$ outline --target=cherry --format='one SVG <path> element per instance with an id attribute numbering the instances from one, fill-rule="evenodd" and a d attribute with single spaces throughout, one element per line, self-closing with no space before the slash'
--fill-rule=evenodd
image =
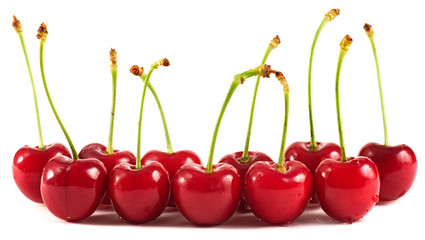
<path id="1" fill-rule="evenodd" d="M 327 214 L 338 221 L 347 222 L 353 222 L 360 219 L 367 214 L 379 199 L 379 190 L 380 186 L 378 169 L 374 163 L 367 157 L 346 157 L 343 137 L 339 98 L 339 79 L 341 67 L 344 57 L 353 40 L 347 34 L 340 43 L 341 48 L 339 56 L 336 77 L 336 104 L 339 134 L 341 153 L 341 160 L 329 159 L 323 160 L 318 166 L 314 175 L 314 185 L 320 205 Z"/>
<path id="2" fill-rule="evenodd" d="M 244 82 L 247 78 L 258 75 L 268 78 L 271 72 L 270 66 L 264 64 L 235 76 L 224 101 L 214 130 L 207 165 L 205 168 L 201 165 L 192 163 L 183 165 L 177 172 L 174 177 L 172 184 L 172 192 L 176 206 L 183 216 L 188 220 L 194 224 L 201 225 L 216 225 L 222 223 L 231 217 L 236 210 L 241 199 L 242 189 L 241 178 L 236 170 L 232 165 L 224 163 L 213 164 L 213 160 L 214 150 L 219 128 L 222 119 L 226 108 L 233 94 L 238 86 Z"/>
<path id="3" fill-rule="evenodd" d="M 276 76 L 284 87 L 285 111 L 285 117 L 279 158 L 277 164 L 272 162 L 257 162 L 253 164 L 245 175 L 244 184 L 244 194 L 253 214 L 262 220 L 272 224 L 282 224 L 294 221 L 297 217 L 301 215 L 309 201 L 313 187 L 313 177 L 309 170 L 303 163 L 296 161 L 285 162 L 284 154 L 288 121 L 289 105 L 289 88 L 287 82 L 282 73 L 276 71 Z"/>
<path id="4" fill-rule="evenodd" d="M 33 147 L 26 145 L 18 150 L 15 155 L 13 160 L 12 169 L 13 176 L 16 184 L 22 193 L 29 199 L 38 203 L 43 203 L 40 191 L 40 182 L 43 169 L 48 160 L 57 155 L 71 156 L 69 150 L 63 145 L 59 143 L 44 145 L 42 135 L 36 92 L 34 84 L 33 77 L 24 41 L 21 22 L 14 15 L 12 24 L 18 35 L 22 46 L 31 82 L 38 129 L 39 141 L 39 146 Z"/>
<path id="5" fill-rule="evenodd" d="M 137 223 L 144 223 L 156 219 L 166 208 L 170 193 L 170 182 L 168 173 L 161 163 L 154 161 L 148 162 L 142 165 L 141 158 L 141 132 L 144 103 L 147 88 L 152 72 L 160 66 L 169 66 L 169 60 L 165 58 L 152 64 L 150 69 L 146 77 L 146 82 L 144 86 L 141 101 L 138 129 L 137 154 L 135 165 L 127 163 L 123 163 L 118 165 L 111 171 L 108 185 L 108 189 L 110 193 L 110 198 L 115 209 L 119 216 L 128 222 Z"/>
<path id="6" fill-rule="evenodd" d="M 40 187 L 43 200 L 47 208 L 52 214 L 61 219 L 68 221 L 79 221 L 89 216 L 96 210 L 105 194 L 107 183 L 107 173 L 104 164 L 95 158 L 79 159 L 74 146 L 57 112 L 50 95 L 47 85 L 44 72 L 43 53 L 45 43 L 47 35 L 47 30 L 46 26 L 43 22 L 38 30 L 37 38 L 40 39 L 40 68 L 45 92 L 52 110 L 69 144 L 72 154 L 72 158 L 65 156 L 56 156 L 49 160 L 45 166 L 42 175 Z"/>
<path id="7" fill-rule="evenodd" d="M 79 154 L 79 158 L 94 158 L 99 160 L 103 163 L 106 168 L 108 175 L 116 165 L 120 163 L 128 163 L 135 164 L 135 157 L 130 151 L 124 150 L 113 150 L 113 132 L 115 113 L 116 92 L 117 78 L 117 53 L 115 49 L 110 49 L 110 58 L 111 66 L 110 64 L 112 79 L 112 107 L 111 112 L 109 133 L 108 146 L 106 147 L 99 143 L 93 143 L 89 144 L 82 148 Z M 105 206 L 109 206 L 111 203 L 107 192 L 101 203 Z"/>
<path id="8" fill-rule="evenodd" d="M 244 151 L 242 152 L 236 152 L 222 157 L 219 163 L 227 163 L 232 165 L 236 168 L 238 172 L 241 177 L 242 183 L 245 174 L 248 169 L 254 162 L 261 161 L 273 161 L 270 157 L 263 153 L 259 152 L 249 152 L 249 145 L 254 113 L 256 98 L 261 77 L 262 76 L 257 76 L 257 79 L 254 91 L 252 102 L 247 134 Z M 262 60 L 261 64 L 265 64 L 269 55 L 273 49 L 277 48 L 280 43 L 280 38 L 276 35 L 270 42 Z M 239 207 L 239 211 L 248 212 L 250 208 L 246 203 L 243 196 Z"/>
<path id="9" fill-rule="evenodd" d="M 309 112 L 310 132 L 311 138 L 310 142 L 300 142 L 302 141 L 295 142 L 289 145 L 286 151 L 285 155 L 285 159 L 289 161 L 296 160 L 301 162 L 305 164 L 313 175 L 319 163 L 324 159 L 327 158 L 337 159 L 340 158 L 340 149 L 338 145 L 334 143 L 330 142 L 316 142 L 314 133 L 313 118 L 312 104 L 311 89 L 311 85 L 312 67 L 314 51 L 318 38 L 322 30 L 326 24 L 334 19 L 339 15 L 340 11 L 339 9 L 332 9 L 325 15 L 314 37 L 310 53 L 309 65 L 308 74 L 308 104 Z M 309 203 L 317 203 L 317 199 L 313 190 L 312 197 Z"/>
<path id="10" fill-rule="evenodd" d="M 395 200 L 406 194 L 413 184 L 417 170 L 417 162 L 415 154 L 411 148 L 404 144 L 393 146 L 389 145 L 383 94 L 379 66 L 374 39 L 374 32 L 371 25 L 365 23 L 364 28 L 372 46 L 372 48 L 374 55 L 377 73 L 378 83 L 380 93 L 381 107 L 383 119 L 384 133 L 385 140 L 383 145 L 376 143 L 368 143 L 362 147 L 358 155 L 370 158 L 376 165 L 379 171 L 381 187 L 379 195 L 381 201 L 388 201 Z"/>
<path id="11" fill-rule="evenodd" d="M 155 99 L 160 113 L 164 129 L 165 136 L 167 144 L 167 152 L 155 150 L 148 151 L 141 159 L 141 164 L 143 165 L 151 161 L 156 161 L 162 164 L 167 171 L 172 182 L 175 174 L 180 167 L 187 163 L 194 163 L 201 164 L 201 160 L 195 152 L 188 150 L 183 150 L 175 152 L 173 150 L 164 112 L 158 96 L 152 85 L 150 81 L 146 83 L 146 75 L 141 67 L 135 65 L 131 67 L 130 72 L 139 77 L 143 80 L 151 92 Z M 175 206 L 172 194 L 167 205 L 173 207 Z"/>

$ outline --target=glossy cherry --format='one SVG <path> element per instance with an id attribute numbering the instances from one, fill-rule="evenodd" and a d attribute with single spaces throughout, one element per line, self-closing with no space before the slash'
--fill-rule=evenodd
<path id="1" fill-rule="evenodd" d="M 55 156 L 46 164 L 43 173 L 41 183 L 41 193 L 45 204 L 49 211 L 57 217 L 64 220 L 72 222 L 81 220 L 91 215 L 98 207 L 105 193 L 107 185 L 107 174 L 106 169 L 100 161 L 94 158 L 73 160 L 74 159 L 64 156 Z"/>
<path id="2" fill-rule="evenodd" d="M 228 154 L 224 156 L 220 159 L 219 163 L 226 163 L 231 165 L 236 168 L 237 171 L 241 178 L 242 183 L 243 183 L 245 175 L 249 168 L 255 163 L 260 161 L 269 162 L 273 162 L 273 160 L 267 155 L 265 153 L 253 151 L 249 151 L 248 154 L 248 159 L 244 161 L 242 161 L 242 157 L 243 153 L 241 150 L 240 152 L 236 152 L 232 154 Z M 246 211 L 250 211 L 250 207 L 249 206 L 246 202 L 244 198 L 244 196 L 243 195 L 238 209 L 238 210 L 248 212 Z"/>
<path id="3" fill-rule="evenodd" d="M 151 150 L 144 155 L 141 160 L 141 164 L 144 165 L 150 162 L 155 161 L 161 163 L 169 174 L 170 181 L 174 180 L 174 176 L 180 167 L 188 163 L 202 164 L 200 159 L 196 153 L 192 151 L 188 150 L 183 150 L 175 152 L 169 153 L 156 150 Z M 175 206 L 174 199 L 171 194 L 169 201 L 168 206 Z"/>
<path id="4" fill-rule="evenodd" d="M 63 144 L 57 143 L 46 145 L 45 144 L 44 149 L 39 149 L 38 146 L 36 147 L 25 146 L 19 149 L 16 153 L 13 160 L 12 171 L 15 182 L 22 193 L 29 199 L 35 202 L 39 203 L 43 203 L 40 191 L 40 185 L 43 169 L 46 164 L 49 160 L 55 156 L 62 155 L 69 157 L 72 157 L 69 151 Z"/>
<path id="5" fill-rule="evenodd" d="M 254 215 L 266 222 L 273 224 L 282 224 L 292 222 L 301 215 L 309 202 L 313 187 L 313 178 L 309 170 L 301 163 L 297 161 L 288 161 L 283 165 L 286 170 L 282 172 L 277 169 L 277 164 L 269 162 L 258 162 L 252 165 L 245 176 L 244 185 L 244 195 Z"/>
<path id="6" fill-rule="evenodd" d="M 285 159 L 288 161 L 298 161 L 303 163 L 310 171 L 313 176 L 315 171 L 322 160 L 327 158 L 336 159 L 340 159 L 340 148 L 337 144 L 330 142 L 316 142 L 316 149 L 314 150 L 310 149 L 311 142 L 295 142 L 287 147 L 285 154 Z M 318 203 L 314 190 L 311 197 L 310 203 Z"/>
<path id="7" fill-rule="evenodd" d="M 241 184 L 241 180 L 235 168 L 228 164 L 216 164 L 212 166 L 212 172 L 207 173 L 205 168 L 199 164 L 189 163 L 181 167 L 177 172 L 173 179 L 172 190 L 176 206 L 183 216 L 191 222 L 198 225 L 217 225 L 229 219 L 234 213 L 240 202 L 242 191 Z"/>
<path id="8" fill-rule="evenodd" d="M 358 155 L 370 158 L 375 163 L 379 170 L 381 184 L 380 189 L 380 200 L 385 201 L 395 200 L 405 195 L 406 193 L 412 186 L 416 175 L 417 167 L 417 161 L 414 151 L 408 146 L 404 144 L 393 146 L 389 144 L 385 110 L 382 86 L 378 60 L 374 39 L 374 32 L 371 25 L 365 23 L 364 29 L 370 41 L 375 59 L 380 97 L 383 122 L 384 135 L 385 139 L 384 144 L 372 143 L 374 142 L 368 143 L 362 147 Z"/>
<path id="9" fill-rule="evenodd" d="M 330 159 L 326 159 L 320 163 L 314 176 L 314 183 L 318 199 L 322 208 L 328 215 L 337 220 L 350 223 L 358 220 L 364 216 L 369 212 L 379 199 L 379 189 L 380 187 L 378 170 L 375 164 L 369 159 L 365 157 L 348 158 L 345 163 L 340 160 Z"/>
<path id="10" fill-rule="evenodd" d="M 126 163 L 122 163 L 116 166 L 110 173 L 108 189 L 112 203 L 116 212 L 125 220 L 132 223 L 144 223 L 156 219 L 164 210 L 166 208 L 170 193 L 170 183 L 168 174 L 164 167 L 158 162 L 152 161 L 142 166 L 141 169 L 136 169 L 135 165 Z"/>
<path id="11" fill-rule="evenodd" d="M 359 156 L 364 156 L 370 158 L 376 165 L 378 167 L 381 186 L 380 184 L 379 200 L 386 201 L 396 200 L 406 194 L 413 184 L 417 170 L 417 162 L 415 154 L 411 148 L 407 145 L 387 146 L 376 143 L 368 143 L 360 149 Z"/>

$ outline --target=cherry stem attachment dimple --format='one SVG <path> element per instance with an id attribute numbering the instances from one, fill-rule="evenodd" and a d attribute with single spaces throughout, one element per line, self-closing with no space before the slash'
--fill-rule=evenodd
<path id="1" fill-rule="evenodd" d="M 114 123 L 115 111 L 116 95 L 117 75 L 117 53 L 115 49 L 111 49 L 110 54 L 110 60 L 111 64 L 110 66 L 112 78 L 112 103 L 110 121 L 108 143 L 106 151 L 107 154 L 112 154 L 114 153 L 113 144 L 113 135 Z"/>
<path id="2" fill-rule="evenodd" d="M 256 98 L 260 81 L 261 77 L 262 76 L 257 76 L 256 84 L 255 87 L 253 95 L 250 114 L 248 127 L 245 145 L 243 153 L 241 158 L 241 162 L 248 162 L 249 160 L 249 147 L 251 132 L 253 120 Z M 266 63 L 268 57 L 274 48 L 275 50 L 280 43 L 280 39 L 278 35 L 276 35 L 271 41 L 268 46 L 262 60 L 261 65 Z"/>
<path id="3" fill-rule="evenodd" d="M 138 130 L 137 151 L 136 165 L 135 169 L 141 169 L 141 133 L 142 119 L 144 104 L 145 94 L 146 96 L 146 90 L 149 83 L 149 80 L 153 71 L 160 66 L 169 66 L 169 62 L 168 59 L 164 58 L 164 59 L 158 61 L 152 64 L 150 70 L 148 71 L 143 89 L 141 102 L 139 118 Z"/>
<path id="4" fill-rule="evenodd" d="M 385 146 L 389 146 L 389 144 L 387 126 L 386 118 L 384 100 L 381 79 L 379 64 L 375 45 L 374 38 L 374 32 L 371 25 L 367 24 L 364 25 L 364 29 L 370 41 L 374 56 L 374 57 L 376 68 L 378 83 L 380 96 L 381 106 L 382 116 L 383 120 L 384 136 L 384 144 Z"/>
<path id="5" fill-rule="evenodd" d="M 39 29 L 39 33 L 37 36 L 40 40 L 40 67 L 43 84 L 45 91 L 47 97 L 52 110 L 62 130 L 71 149 L 73 159 L 76 160 L 78 159 L 78 155 L 74 146 L 67 131 L 66 130 L 59 116 L 51 98 L 47 85 L 45 77 L 44 68 L 43 54 L 44 50 L 44 44 L 46 39 L 47 31 L 46 27 L 43 22 Z"/>
<path id="6" fill-rule="evenodd" d="M 283 129 L 282 138 L 279 156 L 277 164 L 276 169 L 282 172 L 286 172 L 286 168 L 284 165 L 285 161 L 284 156 L 286 140 L 287 130 L 288 125 L 289 107 L 289 87 L 287 82 L 284 76 L 281 72 L 276 72 L 276 76 L 283 86 L 284 97 L 285 105 L 285 112 Z"/>
<path id="7" fill-rule="evenodd" d="M 328 22 L 333 20 L 335 17 L 339 15 L 339 9 L 332 9 L 325 15 L 315 34 L 311 48 L 310 55 L 308 73 L 308 102 L 309 114 L 310 134 L 311 138 L 310 143 L 310 150 L 314 151 L 315 150 L 317 149 L 317 144 L 315 138 L 314 132 L 313 117 L 312 106 L 311 87 L 312 65 L 314 52 L 316 44 L 316 43 L 321 32 L 324 27 Z"/>
<path id="8" fill-rule="evenodd" d="M 39 144 L 38 149 L 42 150 L 46 148 L 43 142 L 40 117 L 39 113 L 38 104 L 35 86 L 28 56 L 26 48 L 22 31 L 22 27 L 20 21 L 15 17 L 17 16 L 13 16 L 13 24 L 12 24 L 16 31 L 19 37 L 24 54 L 28 71 L 30 78 L 33 96 L 33 99 L 36 116 L 38 132 L 39 140 Z"/>
<path id="9" fill-rule="evenodd" d="M 352 42 L 351 36 L 347 35 L 343 38 L 343 39 L 340 44 L 341 47 L 338 60 L 336 75 L 336 80 L 335 89 L 337 117 L 338 125 L 339 136 L 341 153 L 341 162 L 346 162 L 347 160 L 343 136 L 342 123 L 340 109 L 340 108 L 339 85 L 341 68 L 345 54 L 347 53 L 348 49 Z"/>
<path id="10" fill-rule="evenodd" d="M 222 106 L 221 110 L 216 123 L 211 143 L 209 155 L 207 165 L 205 171 L 207 173 L 211 173 L 212 171 L 213 158 L 216 141 L 219 129 L 224 113 L 231 98 L 237 87 L 241 84 L 247 79 L 251 77 L 259 75 L 263 77 L 268 77 L 272 71 L 269 65 L 264 64 L 257 67 L 244 72 L 240 74 L 235 75 Z"/>

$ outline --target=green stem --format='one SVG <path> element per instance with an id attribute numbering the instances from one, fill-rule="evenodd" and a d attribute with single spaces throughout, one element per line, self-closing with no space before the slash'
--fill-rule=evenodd
<path id="1" fill-rule="evenodd" d="M 337 68 L 336 77 L 335 91 L 336 95 L 336 105 L 337 115 L 338 127 L 340 144 L 341 154 L 341 161 L 346 163 L 347 159 L 345 151 L 345 148 L 343 136 L 342 123 L 340 109 L 339 91 L 340 73 L 343 60 L 347 50 L 341 49 L 339 55 Z"/>
<path id="2" fill-rule="evenodd" d="M 215 146 L 219 128 L 225 111 L 230 100 L 237 87 L 246 79 L 248 78 L 259 74 L 259 67 L 258 67 L 256 68 L 255 68 L 237 75 L 234 78 L 224 101 L 217 121 L 215 126 L 213 135 L 211 143 L 209 155 L 207 165 L 205 171 L 207 173 L 211 173 L 212 171 L 213 158 Z"/>
<path id="3" fill-rule="evenodd" d="M 108 143 L 106 151 L 107 154 L 112 154 L 114 153 L 113 144 L 113 137 L 114 121 L 115 111 L 116 95 L 117 75 L 117 70 L 115 69 L 111 69 L 112 79 L 112 103 L 111 112 L 110 123 L 109 132 Z"/>
<path id="4" fill-rule="evenodd" d="M 314 51 L 316 44 L 318 38 L 321 32 L 324 27 L 329 21 L 328 17 L 325 16 L 316 32 L 311 48 L 310 55 L 309 63 L 308 76 L 308 103 L 309 113 L 310 133 L 311 137 L 310 146 L 310 150 L 316 150 L 317 148 L 317 144 L 315 139 L 313 121 L 312 103 L 311 92 L 311 84 L 312 66 Z"/>
<path id="5" fill-rule="evenodd" d="M 170 137 L 168 129 L 164 112 L 161 104 L 157 94 L 150 81 L 149 83 L 148 81 L 147 86 L 151 92 L 154 97 L 157 104 L 158 108 L 159 109 L 163 125 L 165 135 L 167 144 L 167 151 L 168 153 L 172 153 L 174 152 L 172 146 Z M 146 80 L 146 75 L 144 74 L 139 77 L 145 82 L 146 85 L 145 78 Z"/>
<path id="6" fill-rule="evenodd" d="M 45 146 L 43 142 L 41 126 L 40 118 L 39 114 L 38 103 L 37 99 L 35 86 L 31 69 L 28 57 L 24 40 L 23 34 L 22 32 L 18 32 L 18 34 L 22 47 L 25 57 L 26 63 L 30 78 L 33 96 L 34 104 L 36 115 L 38 131 L 39 141 L 39 149 L 41 150 L 45 149 Z"/>
<path id="7" fill-rule="evenodd" d="M 147 75 L 145 83 L 143 90 L 141 102 L 139 118 L 138 131 L 137 151 L 136 165 L 136 169 L 141 169 L 141 134 L 142 118 L 144 105 L 144 101 L 146 93 L 146 91 L 149 81 L 150 77 L 152 73 L 155 68 L 153 67 L 151 67 Z"/>
<path id="8" fill-rule="evenodd" d="M 261 77 L 262 76 L 258 76 L 257 78 L 255 87 L 252 100 L 251 109 L 246 139 L 245 146 L 242 157 L 241 158 L 241 162 L 248 162 L 249 160 L 249 147 L 251 132 L 253 120 L 256 98 L 260 81 Z M 266 61 L 271 52 L 274 48 L 270 43 L 263 57 L 261 64 L 265 64 Z"/>
<path id="9" fill-rule="evenodd" d="M 284 89 L 285 108 L 285 114 L 283 130 L 281 145 L 279 156 L 277 164 L 277 169 L 285 169 L 284 165 L 285 161 L 284 156 L 286 140 L 287 130 L 288 123 L 289 107 L 289 91 L 285 91 Z"/>
<path id="10" fill-rule="evenodd" d="M 74 160 L 78 160 L 78 155 L 72 142 L 56 110 L 50 95 L 47 85 L 45 77 L 43 59 L 44 42 L 41 39 L 40 44 L 40 66 L 41 74 L 45 91 L 50 105 L 53 112 L 65 136 L 71 149 L 72 155 Z"/>
<path id="11" fill-rule="evenodd" d="M 385 142 L 384 143 L 385 146 L 389 146 L 388 135 L 386 118 L 384 100 L 383 95 L 383 91 L 381 81 L 380 71 L 377 54 L 375 46 L 374 38 L 375 37 L 371 36 L 369 38 L 373 51 L 375 62 L 377 74 L 379 89 L 381 105 L 382 114 L 384 131 Z"/>

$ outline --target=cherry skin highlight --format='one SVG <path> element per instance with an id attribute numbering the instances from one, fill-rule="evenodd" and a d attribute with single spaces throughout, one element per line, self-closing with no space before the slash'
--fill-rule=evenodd
<path id="1" fill-rule="evenodd" d="M 287 170 L 283 172 L 276 169 L 277 164 L 270 162 L 258 162 L 252 165 L 245 176 L 244 185 L 244 193 L 246 200 L 250 206 L 254 215 L 262 220 L 272 224 L 285 224 L 293 221 L 301 215 L 309 202 L 313 187 L 313 178 L 308 168 L 303 164 L 297 161 L 288 161 L 283 165 Z"/>
<path id="2" fill-rule="evenodd" d="M 336 143 L 328 142 L 316 142 L 317 147 L 314 151 L 310 147 L 310 142 L 295 142 L 287 147 L 284 158 L 288 161 L 298 161 L 303 163 L 310 171 L 313 176 L 315 171 L 322 160 L 327 158 L 336 159 L 340 159 L 341 155 L 340 154 L 340 147 Z M 314 189 L 313 190 L 310 202 L 314 204 L 318 202 Z"/>
<path id="3" fill-rule="evenodd" d="M 108 177 L 112 170 L 115 166 L 121 163 L 126 163 L 135 164 L 136 158 L 130 151 L 124 150 L 114 150 L 113 154 L 106 153 L 106 146 L 98 143 L 93 143 L 87 145 L 83 147 L 79 154 L 78 153 L 79 158 L 93 158 L 97 159 L 103 163 L 107 171 Z M 111 205 L 111 202 L 109 198 L 108 191 L 102 201 L 102 205 L 107 206 Z"/>
<path id="4" fill-rule="evenodd" d="M 219 163 L 226 163 L 231 165 L 235 167 L 241 179 L 242 185 L 243 183 L 245 174 L 252 165 L 256 162 L 260 161 L 273 162 L 273 161 L 269 156 L 264 153 L 255 151 L 249 151 L 248 153 L 248 157 L 247 161 L 242 161 L 242 158 L 243 152 L 241 151 L 230 154 L 228 154 L 224 156 L 220 159 Z M 238 209 L 238 210 L 242 212 L 247 212 L 251 211 L 249 206 L 246 202 L 244 198 L 244 196 L 243 195 Z"/>
<path id="5" fill-rule="evenodd" d="M 236 210 L 241 199 L 242 190 L 240 177 L 235 168 L 228 164 L 221 163 L 212 165 L 212 172 L 207 173 L 202 165 L 191 163 L 183 165 L 177 172 L 172 183 L 172 192 L 176 206 L 185 218 L 193 224 L 206 226 L 217 225 L 224 222 L 232 216 Z"/>
<path id="6" fill-rule="evenodd" d="M 153 161 L 142 166 L 142 169 L 136 169 L 135 165 L 127 163 L 122 163 L 116 166 L 110 173 L 108 189 L 113 206 L 117 213 L 125 220 L 132 223 L 144 223 L 156 219 L 164 210 L 166 208 L 170 193 L 170 183 L 168 174 L 164 167 L 158 162 Z"/>
<path id="7" fill-rule="evenodd" d="M 417 162 L 416 157 L 412 149 L 408 146 L 404 144 L 395 146 L 387 146 L 376 143 L 367 143 L 360 151 L 359 156 L 364 156 L 370 158 L 376 165 L 379 171 L 380 179 L 380 188 L 379 199 L 383 201 L 390 201 L 395 200 L 403 196 L 412 186 L 417 172 Z"/>
<path id="8" fill-rule="evenodd" d="M 360 219 L 369 212 L 379 199 L 379 192 L 380 184 L 378 168 L 368 157 L 351 157 L 345 162 L 333 159 L 326 159 L 320 163 L 314 175 L 314 185 L 320 205 L 325 212 L 331 217 L 339 221 L 351 223 Z"/>
<path id="9" fill-rule="evenodd" d="M 57 217 L 66 221 L 73 222 L 87 218 L 96 210 L 105 194 L 107 183 L 107 172 L 105 167 L 102 162 L 94 158 L 73 160 L 74 159 L 64 156 L 55 156 L 46 164 L 42 174 L 41 187 L 41 194 L 44 202 L 48 210 Z"/>
<path id="10" fill-rule="evenodd" d="M 43 169 L 48 161 L 55 156 L 62 155 L 69 157 L 72 157 L 69 151 L 63 144 L 57 143 L 53 144 L 45 145 L 45 149 L 39 149 L 37 145 L 37 147 L 31 147 L 27 145 L 19 149 L 16 153 L 13 160 L 12 169 L 13 176 L 16 184 L 22 193 L 29 199 L 37 203 L 44 203 L 40 191 L 40 186 Z"/>

